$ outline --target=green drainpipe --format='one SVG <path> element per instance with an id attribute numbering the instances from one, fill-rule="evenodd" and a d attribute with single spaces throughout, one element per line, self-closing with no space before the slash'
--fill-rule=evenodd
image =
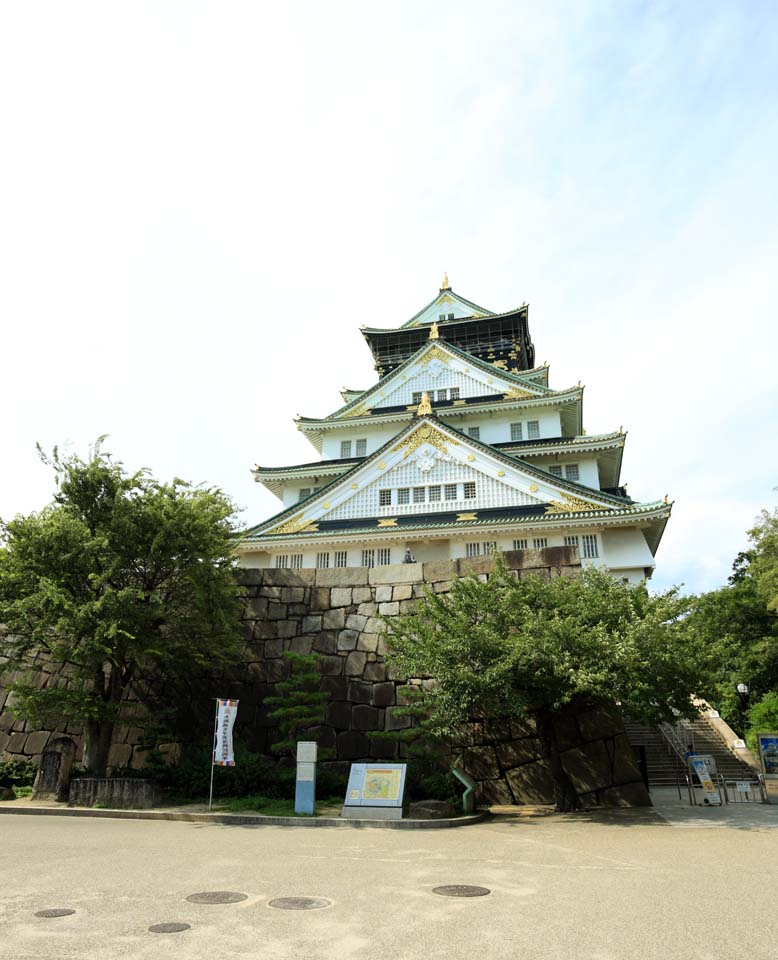
<path id="1" fill-rule="evenodd" d="M 474 793 L 476 783 L 462 770 L 454 766 L 451 771 L 466 788 L 462 796 L 462 809 L 465 814 L 473 813 L 475 808 Z"/>

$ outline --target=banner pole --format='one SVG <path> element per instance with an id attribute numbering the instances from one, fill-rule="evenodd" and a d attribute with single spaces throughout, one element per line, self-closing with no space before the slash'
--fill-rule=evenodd
<path id="1" fill-rule="evenodd" d="M 217 732 L 218 726 L 218 711 L 219 699 L 215 697 L 215 715 L 213 736 L 212 743 L 212 750 L 209 799 L 208 812 L 210 813 L 212 808 L 213 788 L 215 756 Z"/>

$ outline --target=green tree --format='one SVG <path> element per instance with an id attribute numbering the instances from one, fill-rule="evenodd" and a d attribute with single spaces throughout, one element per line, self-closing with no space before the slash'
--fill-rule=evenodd
<path id="1" fill-rule="evenodd" d="M 542 751 L 554 783 L 557 810 L 578 808 L 580 799 L 562 764 L 553 723 L 561 711 L 574 711 L 600 703 L 617 701 L 632 718 L 655 722 L 693 715 L 690 694 L 699 691 L 702 682 L 690 636 L 680 626 L 688 605 L 675 590 L 652 596 L 643 585 L 632 588 L 600 570 L 588 568 L 580 578 L 513 578 L 498 558 L 494 572 L 485 583 L 472 576 L 455 581 L 448 595 L 427 593 L 414 612 L 387 621 L 393 664 L 407 679 L 435 678 L 415 686 L 414 707 L 428 736 L 447 739 L 455 735 L 460 723 L 486 715 L 535 718 Z"/>
<path id="2" fill-rule="evenodd" d="M 130 475 L 101 448 L 102 437 L 85 461 L 76 456 L 40 455 L 53 469 L 57 485 L 53 503 L 41 511 L 2 523 L 0 554 L 0 648 L 4 671 L 12 671 L 16 714 L 34 724 L 82 722 L 85 736 L 84 765 L 92 773 L 104 776 L 115 724 L 120 718 L 125 692 L 142 671 L 160 678 L 178 677 L 190 670 L 227 662 L 239 655 L 239 593 L 233 575 L 233 505 L 221 491 L 191 486 L 178 479 L 168 484 L 156 482 L 145 470 Z M 68 685 L 40 687 L 31 676 L 42 658 L 62 667 L 69 678 Z"/>
<path id="3" fill-rule="evenodd" d="M 778 613 L 778 507 L 771 512 L 766 510 L 762 511 L 756 524 L 749 532 L 749 537 L 753 545 L 751 567 L 758 591 L 771 612 Z"/>
<path id="4" fill-rule="evenodd" d="M 282 655 L 290 664 L 289 676 L 276 684 L 277 693 L 264 699 L 264 703 L 276 708 L 267 714 L 269 719 L 274 720 L 279 726 L 281 739 L 270 747 L 273 751 L 295 756 L 297 742 L 313 728 L 323 722 L 330 692 L 320 690 L 321 678 L 319 667 L 321 657 L 317 654 L 303 655 L 289 650 Z"/>
<path id="5" fill-rule="evenodd" d="M 745 719 L 742 705 L 736 691 L 737 684 L 745 682 L 749 685 L 753 702 L 772 690 L 778 690 L 778 616 L 769 611 L 754 574 L 754 550 L 740 553 L 733 564 L 733 572 L 726 586 L 693 598 L 691 611 L 683 627 L 693 635 L 699 650 L 700 661 L 708 671 L 711 702 L 734 728 L 743 732 Z"/>
<path id="6" fill-rule="evenodd" d="M 778 692 L 771 692 L 764 695 L 760 700 L 751 707 L 748 716 L 748 727 L 746 733 L 746 737 L 748 745 L 754 753 L 758 754 L 757 733 L 773 733 L 778 731 Z"/>

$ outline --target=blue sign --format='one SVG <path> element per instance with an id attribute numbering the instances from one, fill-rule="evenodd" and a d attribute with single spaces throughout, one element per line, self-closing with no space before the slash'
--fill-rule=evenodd
<path id="1" fill-rule="evenodd" d="M 345 806 L 378 807 L 387 807 L 402 808 L 407 764 L 377 764 L 355 763 L 351 767 L 345 801 Z"/>

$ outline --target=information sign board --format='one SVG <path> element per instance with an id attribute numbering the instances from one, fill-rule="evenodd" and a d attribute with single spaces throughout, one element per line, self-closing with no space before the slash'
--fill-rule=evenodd
<path id="1" fill-rule="evenodd" d="M 758 733 L 757 738 L 759 755 L 765 776 L 769 778 L 778 778 L 778 734 L 772 733 Z"/>
<path id="2" fill-rule="evenodd" d="M 705 804 L 714 805 L 721 805 L 721 799 L 720 795 L 710 776 L 706 762 L 706 758 L 700 757 L 690 757 L 689 764 L 693 772 L 698 776 L 703 792 L 703 800 Z"/>
<path id="3" fill-rule="evenodd" d="M 351 767 L 344 806 L 379 807 L 402 807 L 406 772 L 406 764 L 376 764 L 354 763 Z"/>

